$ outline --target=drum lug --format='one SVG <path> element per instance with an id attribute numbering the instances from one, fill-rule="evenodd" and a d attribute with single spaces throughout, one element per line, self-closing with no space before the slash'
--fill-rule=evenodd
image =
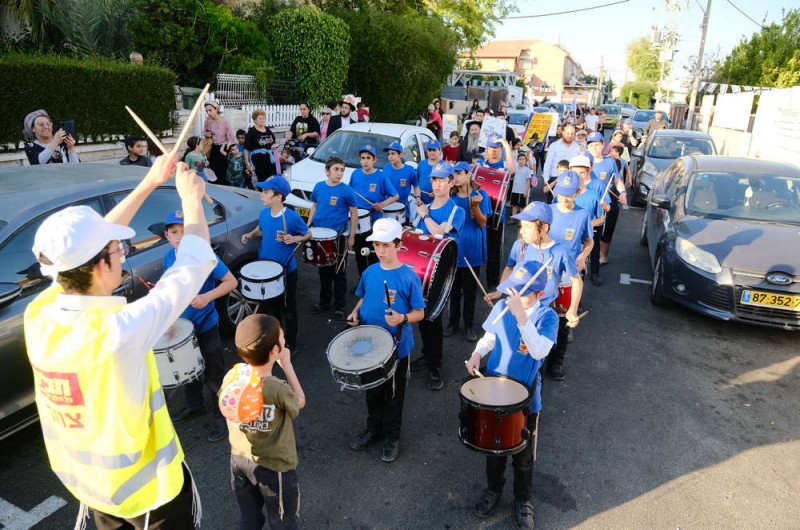
<path id="1" fill-rule="evenodd" d="M 167 358 L 170 363 L 174 363 L 174 357 L 171 350 L 167 349 L 166 352 Z"/>
<path id="2" fill-rule="evenodd" d="M 193 346 L 199 350 L 199 343 L 198 339 L 196 335 L 193 335 L 192 340 Z"/>

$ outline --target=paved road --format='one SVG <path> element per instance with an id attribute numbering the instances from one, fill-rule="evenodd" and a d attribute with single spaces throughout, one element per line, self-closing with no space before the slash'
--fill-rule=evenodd
<path id="1" fill-rule="evenodd" d="M 609 265 L 603 269 L 604 287 L 587 286 L 584 306 L 591 312 L 576 331 L 567 359 L 567 379 L 563 383 L 545 382 L 535 483 L 536 522 L 539 528 L 797 528 L 800 512 L 800 414 L 797 407 L 800 379 L 798 334 L 737 325 L 711 320 L 678 307 L 654 308 L 647 300 L 647 285 L 640 283 L 619 284 L 622 273 L 635 280 L 650 280 L 646 254 L 635 241 L 642 211 L 623 210 Z M 303 525 L 308 528 L 512 528 L 510 486 L 495 517 L 480 522 L 469 511 L 483 485 L 483 456 L 465 448 L 457 438 L 460 382 L 465 375 L 463 361 L 472 350 L 460 335 L 445 340 L 445 387 L 442 392 L 427 391 L 424 378 L 413 375 L 407 396 L 400 458 L 392 465 L 380 462 L 377 448 L 354 454 L 346 444 L 364 426 L 366 410 L 362 394 L 338 390 L 330 375 L 324 348 L 339 329 L 321 317 L 303 316 L 302 349 L 295 363 L 309 402 L 297 421 Z M 37 425 L 1 443 L 0 469 L 0 522 L 7 528 L 58 528 L 71 528 L 78 507 L 50 472 Z M 227 443 L 211 444 L 205 441 L 204 419 L 199 418 L 177 428 L 204 502 L 204 528 L 234 529 L 238 512 L 229 484 Z M 301 265 L 300 300 L 307 307 L 316 299 L 316 271 Z M 62 508 L 51 495 L 69 501 Z"/>

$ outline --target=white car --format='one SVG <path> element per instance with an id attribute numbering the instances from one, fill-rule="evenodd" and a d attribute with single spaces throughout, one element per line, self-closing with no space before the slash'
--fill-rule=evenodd
<path id="1" fill-rule="evenodd" d="M 508 124 L 514 131 L 517 136 L 521 138 L 524 137 L 530 117 L 530 114 L 526 112 L 510 112 L 508 115 Z"/>
<path id="2" fill-rule="evenodd" d="M 388 163 L 384 148 L 394 141 L 399 141 L 404 148 L 403 161 L 415 168 L 425 154 L 425 144 L 435 139 L 433 133 L 422 127 L 398 124 L 361 122 L 339 130 L 329 137 L 308 157 L 284 171 L 283 175 L 290 181 L 292 193 L 285 202 L 295 210 L 306 220 L 310 212 L 312 191 L 318 182 L 326 180 L 325 163 L 331 157 L 341 158 L 345 163 L 345 171 L 343 182 L 348 183 L 354 170 L 360 168 L 358 150 L 366 144 L 375 147 L 377 154 L 376 168 L 380 169 Z"/>

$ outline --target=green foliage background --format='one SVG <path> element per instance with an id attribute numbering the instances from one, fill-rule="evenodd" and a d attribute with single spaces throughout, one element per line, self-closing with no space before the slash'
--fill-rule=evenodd
<path id="1" fill-rule="evenodd" d="M 165 68 L 144 65 L 138 66 L 106 60 L 80 60 L 55 56 L 10 54 L 0 56 L 0 70 L 7 79 L 14 80 L 14 90 L 0 90 L 0 104 L 7 110 L 0 114 L 0 143 L 19 143 L 22 139 L 22 126 L 25 115 L 33 110 L 44 108 L 57 125 L 59 120 L 74 119 L 79 138 L 90 136 L 97 138 L 141 132 L 123 106 L 128 105 L 156 132 L 170 129 L 171 111 L 175 109 L 175 97 L 174 93 L 175 75 Z"/>
<path id="2" fill-rule="evenodd" d="M 640 108 L 647 109 L 650 105 L 650 99 L 655 95 L 655 84 L 647 82 L 633 81 L 624 84 L 620 90 L 620 100 L 623 102 L 629 102 Z"/>
<path id="3" fill-rule="evenodd" d="M 628 66 L 636 76 L 636 80 L 640 82 L 658 82 L 660 75 L 660 65 L 657 52 L 650 41 L 645 37 L 641 37 L 628 44 L 626 60 Z"/>

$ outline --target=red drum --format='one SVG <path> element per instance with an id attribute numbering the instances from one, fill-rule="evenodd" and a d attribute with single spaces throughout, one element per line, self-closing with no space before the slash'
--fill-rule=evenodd
<path id="1" fill-rule="evenodd" d="M 507 198 L 511 173 L 503 169 L 494 169 L 483 166 L 475 165 L 473 168 L 473 177 L 476 182 L 480 184 L 482 190 L 486 191 L 489 196 L 492 207 L 492 216 L 489 222 L 490 226 L 495 229 L 499 228 L 502 215 L 506 205 Z"/>
<path id="2" fill-rule="evenodd" d="M 554 300 L 553 306 L 556 311 L 559 315 L 563 315 L 567 312 L 570 307 L 572 295 L 572 284 L 567 286 L 559 286 L 559 293 L 558 297 Z"/>
<path id="3" fill-rule="evenodd" d="M 528 445 L 531 434 L 527 428 L 527 420 L 530 412 L 531 392 L 526 386 L 509 378 L 497 376 L 470 379 L 462 384 L 460 391 L 461 407 L 459 437 L 466 446 L 477 451 L 500 456 L 513 454 L 523 450 Z"/>
<path id="4" fill-rule="evenodd" d="M 332 229 L 320 227 L 310 227 L 312 235 L 311 239 L 305 242 L 302 254 L 302 262 L 319 267 L 330 266 L 336 264 L 337 254 L 337 232 Z"/>
<path id="5" fill-rule="evenodd" d="M 410 228 L 406 228 L 402 236 L 402 241 L 397 258 L 407 266 L 412 268 L 421 280 L 426 306 L 426 319 L 433 320 L 439 316 L 445 305 L 449 296 L 455 276 L 458 254 L 456 241 L 448 237 L 432 236 L 414 231 Z"/>

